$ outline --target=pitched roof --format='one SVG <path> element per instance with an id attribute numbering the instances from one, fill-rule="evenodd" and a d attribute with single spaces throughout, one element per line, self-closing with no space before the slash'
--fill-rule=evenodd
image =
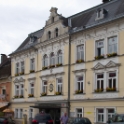
<path id="1" fill-rule="evenodd" d="M 72 21 L 70 21 L 71 23 L 72 28 L 78 27 L 77 28 L 77 30 L 82 27 L 82 28 L 86 27 L 85 28 L 92 26 L 95 26 L 99 24 L 102 24 L 104 22 L 108 22 L 109 20 L 113 20 L 117 18 L 118 17 L 119 17 L 123 16 L 124 12 L 124 0 L 112 0 L 112 1 L 98 5 L 98 6 L 91 8 L 87 10 L 74 15 L 68 18 Z M 107 12 L 106 16 L 102 19 L 96 21 L 95 18 L 96 20 L 97 10 L 100 9 L 105 9 Z"/>
<path id="2" fill-rule="evenodd" d="M 11 74 L 11 59 L 9 57 L 0 67 L 0 79 L 3 78 L 9 77 Z"/>

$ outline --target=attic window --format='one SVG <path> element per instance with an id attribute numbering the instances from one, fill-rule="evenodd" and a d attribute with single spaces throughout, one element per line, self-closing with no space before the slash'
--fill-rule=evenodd
<path id="1" fill-rule="evenodd" d="M 55 37 L 58 37 L 58 28 L 56 28 L 55 31 Z"/>
<path id="2" fill-rule="evenodd" d="M 52 24 L 54 21 L 54 17 L 52 17 Z"/>
<path id="3" fill-rule="evenodd" d="M 49 30 L 48 35 L 48 39 L 52 38 L 51 37 L 51 32 Z"/>
<path id="4" fill-rule="evenodd" d="M 95 21 L 105 18 L 105 17 L 107 14 L 107 10 L 103 9 L 98 9 L 96 13 L 96 17 Z"/>

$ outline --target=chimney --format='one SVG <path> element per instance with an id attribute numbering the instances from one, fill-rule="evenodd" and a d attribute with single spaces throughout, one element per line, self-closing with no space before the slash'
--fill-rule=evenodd
<path id="1" fill-rule="evenodd" d="M 106 3 L 110 1 L 111 0 L 102 0 L 103 3 Z"/>
<path id="2" fill-rule="evenodd" d="M 5 61 L 7 60 L 7 56 L 5 54 L 1 54 L 1 64 Z"/>

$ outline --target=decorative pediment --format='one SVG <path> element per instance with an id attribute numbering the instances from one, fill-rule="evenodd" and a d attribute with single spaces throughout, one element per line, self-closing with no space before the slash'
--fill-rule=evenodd
<path id="1" fill-rule="evenodd" d="M 110 61 L 104 66 L 107 68 L 116 67 L 121 65 L 118 63 L 112 62 L 114 61 Z"/>
<path id="2" fill-rule="evenodd" d="M 21 77 L 19 78 L 21 79 L 17 79 L 17 78 L 12 82 L 16 83 L 23 82 L 26 80 Z"/>
<path id="3" fill-rule="evenodd" d="M 106 67 L 100 63 L 97 63 L 92 69 L 94 70 L 103 69 Z"/>
<path id="4" fill-rule="evenodd" d="M 16 83 L 20 82 L 19 81 L 17 78 L 12 82 Z"/>

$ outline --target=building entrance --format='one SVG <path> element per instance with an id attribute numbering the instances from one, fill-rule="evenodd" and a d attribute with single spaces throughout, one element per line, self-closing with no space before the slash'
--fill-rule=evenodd
<path id="1" fill-rule="evenodd" d="M 45 108 L 43 109 L 39 109 L 40 111 L 44 111 L 46 113 L 50 114 L 54 122 L 54 124 L 60 124 L 60 117 L 61 113 L 60 112 L 60 108 Z"/>

